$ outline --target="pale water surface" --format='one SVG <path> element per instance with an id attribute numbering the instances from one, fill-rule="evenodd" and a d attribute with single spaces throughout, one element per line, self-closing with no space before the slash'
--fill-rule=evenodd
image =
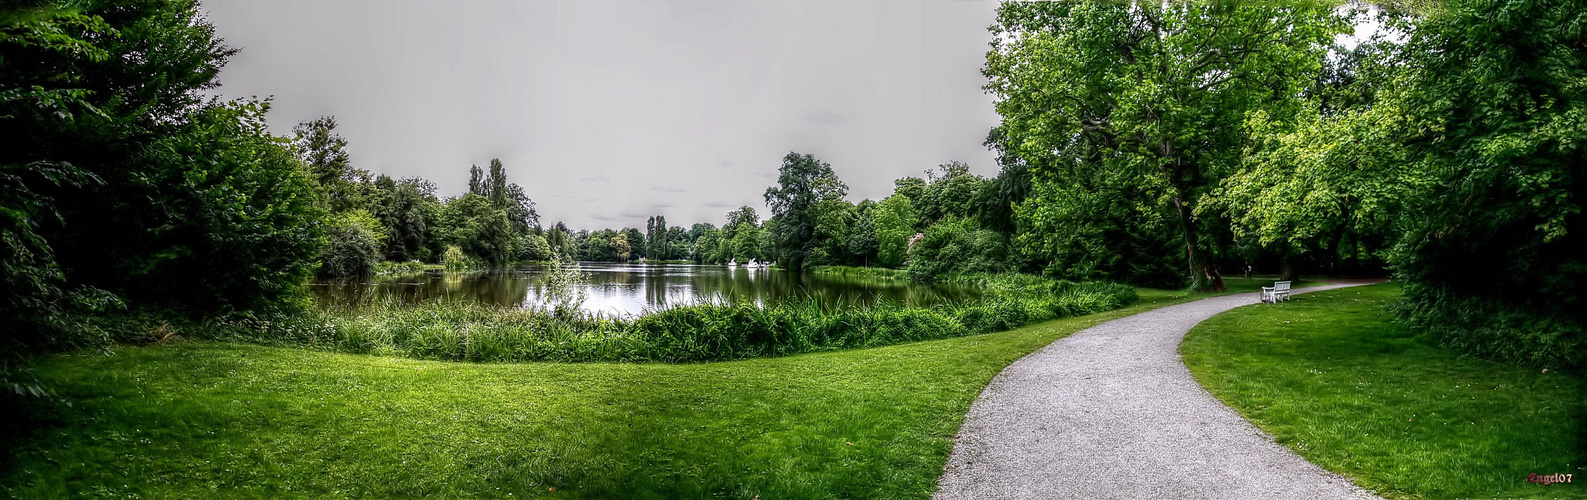
<path id="1" fill-rule="evenodd" d="M 584 310 L 617 315 L 632 315 L 666 307 L 719 299 L 731 302 L 763 304 L 793 298 L 814 297 L 823 304 L 872 303 L 882 299 L 912 305 L 927 306 L 950 300 L 969 300 L 980 296 L 974 288 L 960 286 L 912 284 L 897 280 L 879 280 L 808 273 L 796 274 L 781 270 L 735 268 L 713 265 L 578 262 L 573 266 L 586 276 Z M 385 277 L 367 281 L 330 281 L 311 284 L 312 293 L 323 303 L 338 304 L 385 296 L 399 297 L 405 303 L 434 300 L 455 300 L 524 307 L 540 304 L 545 291 L 543 266 L 521 266 L 506 270 L 486 272 L 434 272 L 402 277 Z"/>

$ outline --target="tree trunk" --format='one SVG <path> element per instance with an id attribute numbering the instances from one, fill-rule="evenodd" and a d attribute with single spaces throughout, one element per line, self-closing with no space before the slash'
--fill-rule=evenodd
<path id="1" fill-rule="evenodd" d="M 1295 281 L 1297 277 L 1296 269 L 1293 261 L 1293 257 L 1287 255 L 1282 258 L 1281 275 L 1278 281 Z"/>
<path id="2" fill-rule="evenodd" d="M 1207 259 L 1203 252 L 1198 251 L 1196 244 L 1196 232 L 1194 224 L 1177 192 L 1173 197 L 1173 202 L 1180 219 L 1187 255 L 1188 268 L 1191 278 L 1191 289 L 1197 291 L 1204 291 L 1221 292 L 1227 289 L 1214 263 Z"/>

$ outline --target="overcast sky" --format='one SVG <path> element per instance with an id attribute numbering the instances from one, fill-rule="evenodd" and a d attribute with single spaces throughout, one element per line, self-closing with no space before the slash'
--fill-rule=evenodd
<path id="1" fill-rule="evenodd" d="M 336 115 L 356 167 L 398 177 L 420 175 L 437 183 L 442 195 L 458 195 L 466 186 L 468 166 L 501 157 L 512 181 L 526 187 L 545 223 L 561 220 L 576 228 L 642 226 L 649 215 L 664 214 L 671 225 L 721 221 L 728 210 L 748 204 L 766 216 L 762 197 L 787 151 L 810 152 L 830 164 L 850 187 L 850 200 L 886 197 L 894 180 L 951 160 L 965 161 L 982 176 L 996 173 L 992 155 L 980 144 L 997 119 L 981 73 L 995 2 L 748 2 L 482 1 L 205 0 L 204 9 L 228 44 L 241 50 L 221 73 L 221 93 L 229 97 L 273 96 L 272 127 L 284 136 L 296 122 L 324 115 Z"/>

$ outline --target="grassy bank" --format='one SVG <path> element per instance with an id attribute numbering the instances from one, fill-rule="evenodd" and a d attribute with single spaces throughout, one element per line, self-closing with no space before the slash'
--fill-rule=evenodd
<path id="1" fill-rule="evenodd" d="M 538 363 L 502 364 L 459 363 L 352 355 L 246 344 L 188 341 L 148 347 L 118 347 L 109 357 L 95 352 L 39 359 L 34 370 L 72 406 L 49 414 L 48 425 L 22 440 L 0 476 L 0 493 L 17 497 L 349 497 L 780 498 L 838 497 L 925 498 L 931 493 L 969 403 L 1006 364 L 1065 335 L 1107 320 L 1201 296 L 1181 292 L 1144 290 L 1141 303 L 1105 313 L 1069 318 L 1004 332 L 890 346 L 728 362 L 690 364 Z"/>
<path id="2" fill-rule="evenodd" d="M 1587 383 L 1580 375 L 1541 371 L 1466 358 L 1418 339 L 1410 331 L 1392 322 L 1385 306 L 1399 298 L 1398 287 L 1388 284 L 1298 295 L 1292 302 L 1239 308 L 1202 323 L 1188 335 L 1180 350 L 1193 375 L 1213 394 L 1302 456 L 1384 495 L 1397 498 L 1516 497 L 1587 498 Z M 1531 474 L 1576 474 L 1573 484 L 1537 485 L 1524 481 Z"/>
<path id="3" fill-rule="evenodd" d="M 926 498 L 931 492 L 968 405 L 991 378 L 1008 363 L 1065 335 L 1107 320 L 1202 297 L 1179 291 L 1141 290 L 1138 304 L 1109 312 L 1059 320 L 1005 332 L 882 347 L 726 362 L 686 364 L 564 363 L 459 363 L 344 354 L 239 343 L 184 341 L 40 358 L 32 364 L 41 381 L 70 404 L 37 409 L 40 422 L 0 454 L 0 498 L 221 498 L 560 497 L 565 498 L 796 497 Z"/>
<path id="4" fill-rule="evenodd" d="M 907 280 L 903 270 L 877 267 L 833 266 L 817 266 L 811 269 L 813 273 L 827 275 L 886 280 Z"/>
<path id="5" fill-rule="evenodd" d="M 981 300 L 920 308 L 891 303 L 824 306 L 812 300 L 756 305 L 707 304 L 673 307 L 634 318 L 598 316 L 582 313 L 499 307 L 470 303 L 439 302 L 405 306 L 390 300 L 348 308 L 325 309 L 251 328 L 247 324 L 232 328 L 231 338 L 352 353 L 402 356 L 420 359 L 483 361 L 641 361 L 684 362 L 726 360 L 878 346 L 1001 331 L 1048 320 L 1112 310 L 1135 302 L 1136 292 L 1127 286 L 1102 283 L 1081 284 L 1039 279 L 1041 287 L 989 294 Z"/>

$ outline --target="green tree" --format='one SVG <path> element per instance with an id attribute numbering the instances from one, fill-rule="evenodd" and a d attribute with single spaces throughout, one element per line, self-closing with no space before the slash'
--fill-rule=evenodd
<path id="1" fill-rule="evenodd" d="M 628 261 L 631 255 L 632 248 L 630 245 L 627 232 L 619 232 L 610 238 L 609 243 L 611 247 L 613 254 L 619 262 Z"/>
<path id="2" fill-rule="evenodd" d="M 578 239 L 577 248 L 578 259 L 590 261 L 613 261 L 618 260 L 612 249 L 611 241 L 612 235 L 610 231 L 601 231 L 586 235 Z"/>
<path id="3" fill-rule="evenodd" d="M 692 244 L 692 240 L 689 237 L 689 231 L 679 226 L 674 226 L 667 229 L 667 235 L 665 240 L 669 242 L 669 249 L 666 259 L 671 260 L 685 260 L 690 258 L 689 253 L 689 248 Z"/>
<path id="4" fill-rule="evenodd" d="M 924 179 L 917 177 L 903 177 L 894 181 L 894 193 L 902 195 L 909 199 L 912 205 L 918 207 L 924 200 L 927 183 Z"/>
<path id="5" fill-rule="evenodd" d="M 976 201 L 985 183 L 984 179 L 970 173 L 966 164 L 955 161 L 939 165 L 937 170 L 927 171 L 929 181 L 922 190 L 915 207 L 925 225 L 929 225 L 945 217 L 968 217 L 974 215 L 977 207 Z"/>
<path id="6" fill-rule="evenodd" d="M 862 215 L 857 217 L 853 227 L 849 234 L 848 251 L 859 264 L 868 266 L 873 258 L 875 259 L 878 251 L 877 234 L 874 215 L 868 211 L 864 211 Z"/>
<path id="7" fill-rule="evenodd" d="M 1388 87 L 1396 94 L 1379 99 L 1400 103 L 1411 123 L 1399 137 L 1408 157 L 1431 178 L 1407 204 L 1404 231 L 1390 258 L 1405 287 L 1401 318 L 1447 344 L 1491 357 L 1540 365 L 1587 365 L 1587 305 L 1583 305 L 1583 283 L 1587 283 L 1587 219 L 1582 210 L 1587 196 L 1587 66 L 1587 11 L 1580 2 L 1552 0 L 1455 0 L 1411 25 L 1399 65 L 1406 70 Z"/>
<path id="8" fill-rule="evenodd" d="M 716 259 L 719 254 L 720 256 L 719 245 L 720 232 L 714 228 L 708 228 L 695 239 L 695 243 L 691 248 L 691 257 L 697 263 L 721 263 Z"/>
<path id="9" fill-rule="evenodd" d="M 444 249 L 441 260 L 447 269 L 463 269 L 469 267 L 470 260 L 460 247 L 453 245 L 447 245 Z"/>
<path id="10" fill-rule="evenodd" d="M 302 295 L 301 283 L 312 271 L 322 241 L 312 179 L 285 146 L 287 140 L 270 135 L 264 125 L 265 101 L 214 101 L 207 92 L 223 64 L 235 51 L 224 45 L 191 1 L 145 1 L 137 2 L 33 2 L 0 6 L 0 169 L 12 177 L 2 182 L 20 188 L 3 199 L 8 217 L 24 219 L 5 228 L 9 255 L 0 255 L 8 277 L 17 276 L 33 300 L 55 288 L 66 293 L 108 291 L 127 299 L 130 305 L 157 304 L 177 307 L 165 309 L 199 315 L 291 305 Z M 23 318 L 15 319 L 23 331 L 42 334 Z M 51 316 L 51 312 L 35 311 L 25 316 Z M 74 300 L 52 300 L 63 307 Z"/>
<path id="11" fill-rule="evenodd" d="M 1000 7 L 984 73 L 1003 119 L 1002 130 L 1035 167 L 1049 169 L 1056 165 L 1039 160 L 1056 155 L 1101 162 L 1106 168 L 1123 172 L 1117 189 L 1142 190 L 1169 209 L 1183 248 L 1192 284 L 1196 289 L 1224 289 L 1215 260 L 1226 239 L 1226 223 L 1195 218 L 1195 207 L 1239 162 L 1246 112 L 1265 108 L 1276 116 L 1297 110 L 1302 92 L 1315 78 L 1327 47 L 1349 24 L 1327 4 L 1176 3 L 1100 2 L 1006 3 Z M 1048 170 L 1036 182 L 1067 182 L 1061 170 Z M 1032 232 L 1051 232 L 1051 227 L 1032 227 Z M 1060 200 L 1042 200 L 1042 204 L 1062 206 Z M 1038 224 L 1055 217 L 1032 217 Z M 1037 190 L 1038 197 L 1058 190 Z"/>
<path id="12" fill-rule="evenodd" d="M 644 258 L 648 258 L 648 253 L 646 252 L 647 244 L 646 236 L 636 228 L 625 228 L 620 232 L 623 233 L 630 247 L 630 257 L 622 258 L 619 260 L 624 260 Z"/>
<path id="13" fill-rule="evenodd" d="M 321 188 L 328 207 L 333 213 L 371 206 L 375 195 L 372 177 L 370 171 L 353 168 L 346 150 L 347 141 L 335 132 L 337 123 L 334 117 L 327 116 L 299 123 L 293 130 L 294 136 L 293 147 Z"/>
<path id="14" fill-rule="evenodd" d="M 559 259 L 573 259 L 577 254 L 577 243 L 571 231 L 561 222 L 557 222 L 550 230 L 546 231 L 546 238 L 554 256 Z"/>
<path id="15" fill-rule="evenodd" d="M 1232 221 L 1235 238 L 1254 237 L 1259 246 L 1279 252 L 1284 264 L 1284 278 L 1295 279 L 1294 259 L 1313 253 L 1342 255 L 1355 260 L 1368 260 L 1385 253 L 1397 234 L 1396 217 L 1403 212 L 1404 203 L 1416 195 L 1416 187 L 1432 182 L 1404 156 L 1404 150 L 1386 133 L 1406 123 L 1400 109 L 1391 103 L 1382 103 L 1368 110 L 1344 112 L 1325 118 L 1312 109 L 1294 126 L 1268 119 L 1266 113 L 1256 112 L 1248 122 L 1251 131 L 1243 167 L 1223 181 L 1221 191 L 1211 194 L 1197 212 L 1222 211 L 1219 215 Z"/>
<path id="16" fill-rule="evenodd" d="M 531 233 L 524 236 L 522 251 L 520 258 L 524 260 L 535 261 L 543 261 L 550 260 L 553 255 L 546 238 L 539 234 L 535 234 Z"/>
<path id="17" fill-rule="evenodd" d="M 469 193 L 447 202 L 442 212 L 443 223 L 449 230 L 447 241 L 460 248 L 471 257 L 493 266 L 503 266 L 518 253 L 513 245 L 515 241 L 506 210 L 496 208 L 488 198 L 474 193 Z"/>
<path id="18" fill-rule="evenodd" d="M 778 258 L 784 267 L 795 272 L 800 271 L 806 258 L 815 248 L 814 236 L 818 213 L 817 204 L 826 199 L 841 198 L 847 194 L 847 186 L 840 181 L 829 165 L 808 154 L 790 153 L 783 158 L 779 172 L 778 185 L 767 189 L 764 196 L 767 204 L 771 209 L 775 223 L 769 223 L 766 228 L 777 250 Z"/>
<path id="19" fill-rule="evenodd" d="M 647 219 L 645 238 L 647 249 L 646 253 L 648 258 L 655 260 L 669 260 L 670 247 L 668 230 L 664 216 L 658 215 Z"/>
<path id="20" fill-rule="evenodd" d="M 849 249 L 850 232 L 855 220 L 855 210 L 852 204 L 841 198 L 829 198 L 819 201 L 815 208 L 815 226 L 813 232 L 814 241 L 808 260 L 814 264 L 844 264 L 848 262 L 850 254 Z"/>
<path id="21" fill-rule="evenodd" d="M 910 199 L 902 194 L 894 194 L 878 203 L 873 213 L 875 239 L 878 249 L 878 262 L 887 267 L 895 267 L 901 264 L 907 256 L 909 239 L 915 234 L 917 216 Z"/>
<path id="22" fill-rule="evenodd" d="M 408 261 L 413 260 L 432 261 L 440 256 L 431 250 L 434 228 L 439 224 L 440 204 L 435 195 L 436 188 L 432 182 L 420 178 L 412 177 L 393 182 L 388 176 L 379 176 L 375 184 L 381 192 L 381 202 L 377 214 L 386 230 L 387 235 L 384 252 L 386 258 L 395 261 Z"/>
<path id="23" fill-rule="evenodd" d="M 984 145 L 996 152 L 1000 170 L 999 174 L 984 185 L 976 201 L 978 217 L 982 226 L 1011 236 L 1020 232 L 1013 208 L 1029 197 L 1033 180 L 1029 165 L 1015 153 L 1015 149 L 1003 132 L 1000 127 L 994 127 L 989 133 Z"/>
<path id="24" fill-rule="evenodd" d="M 745 224 L 736 229 L 729 243 L 731 252 L 730 259 L 740 263 L 745 263 L 753 259 L 762 260 L 768 257 L 763 251 L 761 243 L 763 228 L 752 224 Z"/>
<path id="25" fill-rule="evenodd" d="M 759 216 L 752 207 L 743 206 L 727 214 L 726 222 L 716 240 L 715 253 L 709 255 L 709 261 L 717 263 L 725 263 L 729 261 L 746 262 L 751 258 L 759 258 L 763 255 L 760 251 L 758 242 L 761 229 Z"/>

